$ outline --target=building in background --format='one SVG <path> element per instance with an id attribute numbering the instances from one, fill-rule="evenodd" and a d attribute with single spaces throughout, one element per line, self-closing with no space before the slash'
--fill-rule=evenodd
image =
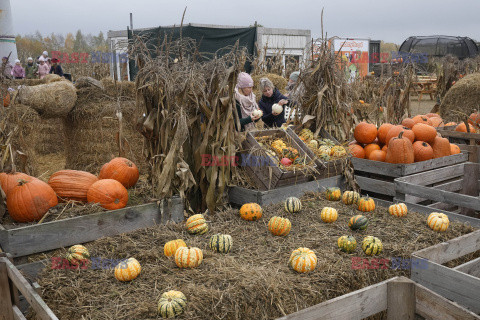
<path id="1" fill-rule="evenodd" d="M 10 0 L 0 0 L 0 57 L 9 56 L 10 54 L 9 60 L 12 64 L 17 58 L 17 53 L 16 42 L 13 27 L 13 23 L 10 2 Z"/>
<path id="2" fill-rule="evenodd" d="M 190 37 L 197 40 L 203 47 L 202 52 L 207 52 L 214 53 L 227 45 L 233 45 L 238 40 L 246 46 L 249 53 L 256 52 L 255 44 L 260 49 L 260 54 L 265 59 L 273 57 L 280 57 L 284 68 L 289 57 L 293 58 L 302 66 L 305 62 L 311 46 L 311 31 L 307 30 L 272 28 L 267 28 L 258 26 L 248 27 L 195 24 L 189 24 L 182 27 L 183 37 Z M 129 67 L 121 58 L 120 54 L 125 54 L 128 50 L 128 30 L 122 30 L 120 31 L 109 31 L 107 40 L 114 58 L 111 62 L 111 76 L 119 80 L 132 80 L 135 73 L 135 66 L 132 67 L 132 62 Z M 180 29 L 176 26 L 163 27 L 140 29 L 134 29 L 133 34 L 136 35 L 140 34 L 145 38 L 151 38 L 157 43 L 163 32 L 171 32 L 174 40 Z M 263 50 L 267 45 L 267 51 Z"/>

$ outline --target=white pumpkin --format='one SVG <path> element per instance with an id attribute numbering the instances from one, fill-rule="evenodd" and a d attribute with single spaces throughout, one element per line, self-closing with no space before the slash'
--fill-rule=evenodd
<path id="1" fill-rule="evenodd" d="M 283 111 L 283 107 L 281 105 L 277 104 L 273 104 L 272 108 L 272 112 L 279 114 Z"/>
<path id="2" fill-rule="evenodd" d="M 262 117 L 263 115 L 263 114 L 262 110 L 258 109 L 257 109 L 253 111 L 252 114 L 253 117 Z"/>

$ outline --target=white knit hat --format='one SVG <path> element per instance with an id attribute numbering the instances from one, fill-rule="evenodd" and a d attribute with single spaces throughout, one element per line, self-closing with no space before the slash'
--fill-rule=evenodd
<path id="1" fill-rule="evenodd" d="M 20 61 L 21 60 L 17 59 L 16 58 L 15 63 L 20 63 Z"/>
<path id="2" fill-rule="evenodd" d="M 42 56 L 40 56 L 38 60 L 39 61 L 44 61 L 45 63 L 45 58 Z"/>
<path id="3" fill-rule="evenodd" d="M 28 57 L 27 61 L 33 61 L 33 58 L 32 57 Z"/>
<path id="4" fill-rule="evenodd" d="M 45 51 L 41 54 L 48 56 L 48 52 L 46 51 Z"/>

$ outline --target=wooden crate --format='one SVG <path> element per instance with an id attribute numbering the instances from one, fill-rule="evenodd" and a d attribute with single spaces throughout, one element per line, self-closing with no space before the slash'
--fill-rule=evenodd
<path id="1" fill-rule="evenodd" d="M 480 317 L 459 305 L 444 298 L 420 284 L 416 283 L 405 277 L 396 277 L 327 301 L 278 319 L 276 320 L 313 320 L 362 319 L 386 311 L 386 319 L 393 320 L 397 320 L 418 319 L 417 315 L 426 319 L 435 319 L 439 320 L 450 319 L 480 319 Z"/>
<path id="2" fill-rule="evenodd" d="M 362 192 L 392 202 L 396 194 L 394 180 L 395 178 L 402 177 L 456 164 L 466 162 L 468 157 L 466 153 L 459 154 L 410 164 L 394 164 L 352 157 L 351 161 L 353 165 L 355 173 L 355 178 Z"/>
<path id="3" fill-rule="evenodd" d="M 286 131 L 297 143 L 305 152 L 310 158 L 314 159 L 317 166 L 317 172 L 316 177 L 320 179 L 325 178 L 336 176 L 342 174 L 345 162 L 345 159 L 338 159 L 330 161 L 324 161 L 317 157 L 313 151 L 302 141 L 295 131 L 289 126 Z M 336 144 L 340 144 L 337 140 L 326 131 L 322 128 L 320 131 L 320 138 L 326 138 L 332 140 Z"/>
<path id="4" fill-rule="evenodd" d="M 480 174 L 479 176 L 480 164 L 466 162 L 421 173 L 395 179 L 395 184 L 396 194 L 395 199 L 407 203 L 411 203 L 425 205 L 433 210 L 439 209 L 451 212 L 480 218 L 476 212 L 480 211 L 479 184 Z"/>
<path id="5" fill-rule="evenodd" d="M 14 265 L 11 260 L 11 258 L 8 258 L 5 253 L 0 253 L 0 319 L 9 320 L 17 319 L 26 320 L 26 319 L 21 310 L 20 303 L 20 292 L 22 296 L 36 313 L 38 319 L 47 320 L 59 320 L 42 299 L 36 291 Z"/>
<path id="6" fill-rule="evenodd" d="M 178 197 L 174 197 L 169 201 L 164 201 L 110 211 L 103 212 L 55 221 L 12 228 L 8 229 L 0 225 L 0 245 L 3 251 L 9 253 L 14 257 L 18 257 L 68 246 L 80 243 L 92 241 L 105 236 L 111 236 L 144 228 L 171 220 L 178 222 L 184 219 L 184 207 L 183 200 Z"/>
<path id="7" fill-rule="evenodd" d="M 229 189 L 229 203 L 240 206 L 244 204 L 254 202 L 263 205 L 273 204 L 283 202 L 288 197 L 292 196 L 299 197 L 308 191 L 316 192 L 321 191 L 328 187 L 337 187 L 344 188 L 344 177 L 339 175 L 334 177 L 302 183 L 296 185 L 283 187 L 271 190 L 263 191 L 254 190 L 237 187 L 233 187 Z"/>
<path id="8" fill-rule="evenodd" d="M 480 159 L 480 145 L 478 145 L 480 142 L 480 134 L 476 133 L 466 133 L 455 131 L 455 126 L 449 126 L 447 127 L 441 127 L 436 129 L 444 138 L 448 138 L 451 144 L 452 143 L 458 144 L 462 152 L 467 152 L 469 156 L 469 161 L 472 162 L 478 163 Z"/>
<path id="9" fill-rule="evenodd" d="M 480 257 L 452 268 L 442 265 L 448 262 L 474 252 L 480 250 L 480 229 L 474 232 L 433 246 L 413 253 L 412 257 L 420 259 L 426 259 L 426 267 L 421 269 L 417 268 L 411 270 L 411 279 L 428 288 L 446 298 L 452 300 L 476 313 L 480 313 Z"/>
<path id="10" fill-rule="evenodd" d="M 263 165 L 248 165 L 248 162 L 246 168 L 249 174 L 255 182 L 259 190 L 269 190 L 284 186 L 293 185 L 309 181 L 313 179 L 313 173 L 308 170 L 286 170 L 275 164 L 267 166 Z M 296 142 L 296 141 L 287 134 L 285 130 L 279 129 L 270 129 L 268 130 L 263 130 L 248 132 L 246 139 L 243 144 L 244 154 L 250 150 L 260 150 L 262 148 L 255 138 L 258 136 L 277 136 L 283 138 L 291 144 L 293 148 L 297 149 L 300 155 L 306 157 L 308 163 L 312 163 L 313 170 L 317 169 L 312 158 L 310 158 Z"/>

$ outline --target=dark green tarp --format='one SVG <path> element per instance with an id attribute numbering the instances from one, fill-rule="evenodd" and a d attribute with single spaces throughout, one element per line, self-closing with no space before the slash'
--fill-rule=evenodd
<path id="1" fill-rule="evenodd" d="M 190 38 L 195 40 L 200 53 L 208 53 L 212 54 L 216 53 L 221 56 L 222 52 L 228 52 L 219 49 L 234 45 L 238 40 L 240 47 L 246 48 L 249 55 L 253 56 L 255 51 L 255 44 L 257 36 L 256 27 L 242 28 L 221 28 L 201 27 L 188 25 L 182 27 L 182 38 Z M 155 48 L 161 46 L 165 38 L 174 41 L 180 39 L 180 27 L 159 27 L 146 30 L 134 30 L 133 35 L 130 29 L 128 33 L 129 43 L 133 36 L 138 36 L 145 40 L 148 48 L 152 56 L 155 56 Z M 134 80 L 137 70 L 134 60 L 130 59 L 129 67 L 131 79 Z M 246 65 L 246 71 L 250 73 L 250 65 Z"/>

